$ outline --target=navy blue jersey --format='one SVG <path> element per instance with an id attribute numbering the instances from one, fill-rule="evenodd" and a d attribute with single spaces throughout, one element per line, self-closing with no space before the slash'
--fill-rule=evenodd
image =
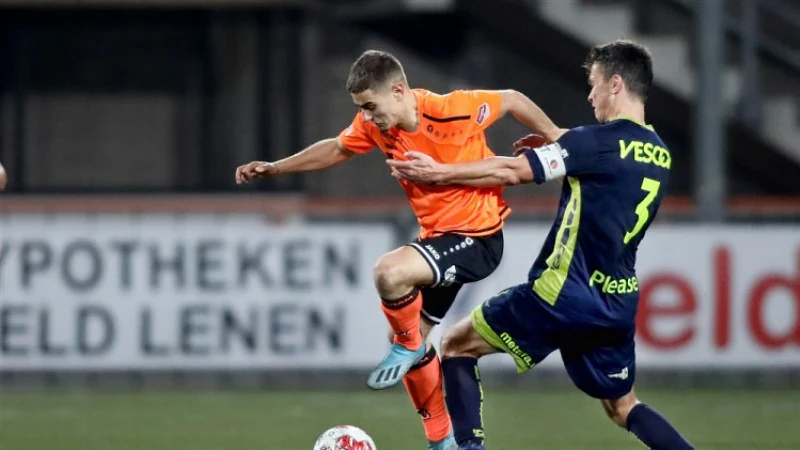
<path id="1" fill-rule="evenodd" d="M 672 160 L 666 146 L 652 128 L 622 117 L 605 124 L 575 128 L 564 134 L 556 143 L 524 153 L 531 164 L 536 184 L 564 175 L 564 179 L 557 215 L 540 253 L 528 275 L 536 294 L 555 309 L 602 321 L 633 321 L 638 303 L 639 285 L 635 269 L 637 248 L 658 210 L 666 190 Z"/>

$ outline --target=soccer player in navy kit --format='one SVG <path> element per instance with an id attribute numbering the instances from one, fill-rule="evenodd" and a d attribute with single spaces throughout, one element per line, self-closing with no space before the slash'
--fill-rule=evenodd
<path id="1" fill-rule="evenodd" d="M 477 359 L 485 355 L 505 351 L 513 357 L 520 372 L 527 371 L 555 350 L 560 350 L 569 376 L 578 388 L 600 401 L 612 421 L 637 436 L 648 447 L 658 450 L 693 449 L 665 418 L 636 398 L 633 387 L 636 372 L 634 338 L 639 289 L 635 268 L 636 252 L 665 195 L 672 161 L 669 150 L 652 128 L 644 123 L 644 106 L 653 77 L 651 56 L 644 47 L 629 41 L 616 41 L 593 48 L 585 61 L 592 89 L 588 99 L 600 124 L 565 130 L 552 125 L 538 131 L 550 145 L 531 147 L 535 136 L 518 141 L 522 151 L 518 157 L 492 157 L 481 161 L 457 164 L 441 164 L 424 155 L 410 153 L 411 161 L 388 161 L 397 177 L 419 183 L 458 184 L 476 186 L 538 183 L 564 178 L 558 211 L 553 225 L 525 283 L 504 290 L 475 309 L 470 316 L 446 331 L 442 342 L 443 366 L 447 403 L 460 449 L 481 450 L 485 449 L 481 409 L 482 394 Z"/>

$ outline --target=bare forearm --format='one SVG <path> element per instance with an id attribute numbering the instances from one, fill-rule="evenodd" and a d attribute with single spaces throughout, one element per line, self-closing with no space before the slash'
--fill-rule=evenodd
<path id="1" fill-rule="evenodd" d="M 529 181 L 524 173 L 524 168 L 519 165 L 519 158 L 505 157 L 493 157 L 482 160 L 466 163 L 444 165 L 439 184 L 457 184 L 473 186 L 497 186 L 514 185 Z"/>
<path id="2" fill-rule="evenodd" d="M 504 97 L 504 109 L 511 113 L 516 120 L 528 128 L 543 136 L 552 142 L 556 140 L 568 130 L 558 127 L 544 112 L 539 106 L 526 96 L 516 91 L 509 91 Z"/>
<path id="3" fill-rule="evenodd" d="M 519 179 L 515 175 L 513 171 L 506 169 L 500 169 L 492 173 L 469 179 L 457 179 L 439 184 L 455 184 L 467 186 L 478 187 L 507 186 L 512 186 L 520 183 Z"/>
<path id="4" fill-rule="evenodd" d="M 274 164 L 280 173 L 287 173 L 304 172 L 320 170 L 331 167 L 345 161 L 354 155 L 348 150 L 341 148 L 336 137 L 319 141 L 303 150 L 293 155 L 275 162 Z"/>

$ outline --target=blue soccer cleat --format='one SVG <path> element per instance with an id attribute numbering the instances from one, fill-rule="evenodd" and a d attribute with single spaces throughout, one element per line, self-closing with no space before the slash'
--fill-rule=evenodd
<path id="1" fill-rule="evenodd" d="M 428 450 L 458 450 L 458 445 L 454 438 L 454 436 L 452 433 L 440 441 L 436 442 L 429 441 Z"/>
<path id="2" fill-rule="evenodd" d="M 366 383 L 369 388 L 376 390 L 380 390 L 389 388 L 397 384 L 412 367 L 423 358 L 426 352 L 426 346 L 423 341 L 423 345 L 418 350 L 411 350 L 397 343 L 393 343 L 388 353 L 369 376 Z"/>

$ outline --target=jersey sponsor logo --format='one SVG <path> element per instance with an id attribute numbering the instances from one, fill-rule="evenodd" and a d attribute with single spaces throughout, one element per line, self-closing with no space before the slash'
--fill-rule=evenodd
<path id="1" fill-rule="evenodd" d="M 424 128 L 428 134 L 441 139 L 448 139 L 464 133 L 463 129 L 457 131 L 453 130 L 452 132 L 442 131 L 431 124 L 429 124 Z M 439 120 L 444 120 L 443 118 Z"/>
<path id="2" fill-rule="evenodd" d="M 435 260 L 440 260 L 440 256 L 436 249 L 431 245 L 425 245 L 425 248 L 428 250 Z"/>
<path id="3" fill-rule="evenodd" d="M 625 380 L 627 379 L 629 375 L 629 371 L 627 367 L 626 367 L 621 370 L 621 371 L 617 373 L 607 374 L 607 377 L 613 379 Z"/>
<path id="4" fill-rule="evenodd" d="M 615 279 L 597 270 L 595 270 L 592 274 L 589 281 L 590 286 L 600 286 L 601 291 L 606 294 L 626 294 L 639 291 L 638 278 L 635 276 L 627 278 Z"/>
<path id="5" fill-rule="evenodd" d="M 532 357 L 524 351 L 516 344 L 514 340 L 507 332 L 503 332 L 500 337 L 503 342 L 512 353 L 520 358 L 528 367 L 532 367 L 534 364 Z"/>
<path id="6" fill-rule="evenodd" d="M 488 103 L 484 103 L 479 106 L 477 115 L 475 120 L 478 125 L 482 125 L 488 118 L 490 114 L 490 108 Z"/>
<path id="7" fill-rule="evenodd" d="M 396 147 L 395 143 L 399 140 L 396 136 L 385 134 L 381 136 L 384 138 L 384 142 L 383 142 L 386 149 L 394 150 Z"/>
<path id="8" fill-rule="evenodd" d="M 625 159 L 632 154 L 634 161 L 646 164 L 652 164 L 669 170 L 671 167 L 671 154 L 667 149 L 654 144 L 650 142 L 634 141 L 627 142 L 623 140 L 619 140 L 620 154 L 620 159 Z"/>

